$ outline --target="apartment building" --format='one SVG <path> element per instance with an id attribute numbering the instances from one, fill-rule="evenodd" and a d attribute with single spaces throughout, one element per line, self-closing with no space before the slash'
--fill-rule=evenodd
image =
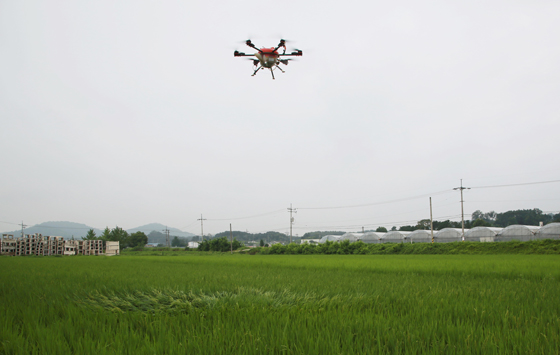
<path id="1" fill-rule="evenodd" d="M 16 238 L 12 235 L 4 234 L 2 237 L 0 254 L 5 255 L 12 255 L 16 256 L 29 255 L 44 255 L 42 256 L 57 255 L 119 255 L 119 242 L 107 242 L 100 240 L 66 240 L 62 237 L 58 236 L 43 236 L 40 234 L 28 235 Z"/>

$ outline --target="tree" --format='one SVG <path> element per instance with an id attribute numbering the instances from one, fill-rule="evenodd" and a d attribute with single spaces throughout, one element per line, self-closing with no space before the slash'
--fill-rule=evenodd
<path id="1" fill-rule="evenodd" d="M 430 219 L 423 219 L 417 222 L 416 230 L 417 229 L 427 230 L 430 229 L 431 224 Z"/>
<path id="2" fill-rule="evenodd" d="M 492 211 L 485 213 L 479 210 L 474 211 L 471 216 L 471 221 L 475 221 L 479 219 L 483 220 L 491 224 L 496 220 L 497 215 L 495 211 Z"/>
<path id="3" fill-rule="evenodd" d="M 148 238 L 147 236 L 144 232 L 138 231 L 134 233 L 133 233 L 129 236 L 127 246 L 130 247 L 144 247 L 148 242 Z"/>
<path id="4" fill-rule="evenodd" d="M 242 246 L 244 246 L 235 238 L 232 243 L 225 237 L 216 238 L 209 240 L 205 240 L 198 245 L 197 251 L 217 251 L 226 252 L 230 250 L 232 244 L 233 250 L 236 250 Z"/>
<path id="5" fill-rule="evenodd" d="M 97 240 L 96 234 L 94 230 L 92 229 L 90 229 L 87 234 L 86 237 L 83 237 L 82 240 Z"/>
<path id="6" fill-rule="evenodd" d="M 374 231 L 379 232 L 385 232 L 386 234 L 387 230 L 385 227 L 379 227 Z"/>
<path id="7" fill-rule="evenodd" d="M 482 219 L 483 217 L 483 212 L 481 210 L 477 210 L 473 212 L 471 216 L 471 220 L 475 220 Z"/>
<path id="8" fill-rule="evenodd" d="M 108 241 L 110 237 L 111 232 L 109 228 L 107 226 L 100 237 L 100 239 L 105 240 L 103 241 Z"/>
<path id="9" fill-rule="evenodd" d="M 127 232 L 121 228 L 117 226 L 115 228 L 110 231 L 107 239 L 103 239 L 106 241 L 118 241 L 119 243 L 119 249 L 122 249 L 128 247 L 129 240 L 129 236 Z M 109 230 L 108 229 L 107 227 L 105 231 Z"/>
<path id="10" fill-rule="evenodd" d="M 396 231 L 397 229 L 396 225 L 395 227 L 394 225 L 391 229 L 391 231 Z"/>
<path id="11" fill-rule="evenodd" d="M 265 244 L 263 239 L 261 239 L 260 242 L 260 247 L 264 247 Z"/>
<path id="12" fill-rule="evenodd" d="M 490 227 L 491 225 L 490 223 L 483 219 L 479 218 L 472 223 L 472 227 L 483 226 Z"/>
<path id="13" fill-rule="evenodd" d="M 185 247 L 187 245 L 186 241 L 182 240 L 176 236 L 172 239 L 171 246 L 178 247 Z"/>
<path id="14" fill-rule="evenodd" d="M 544 214 L 540 209 L 536 208 L 535 209 L 521 210 L 513 210 L 502 213 L 497 214 L 496 218 L 495 225 L 502 227 L 506 227 L 510 225 L 516 224 L 525 225 L 539 225 L 539 222 L 548 223 L 552 219 L 551 215 Z"/>

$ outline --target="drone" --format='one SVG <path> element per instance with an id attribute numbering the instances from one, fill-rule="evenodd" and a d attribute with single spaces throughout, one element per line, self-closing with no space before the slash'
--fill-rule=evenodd
<path id="1" fill-rule="evenodd" d="M 246 45 L 258 51 L 256 54 L 246 54 L 242 52 L 234 51 L 234 57 L 255 57 L 258 59 L 251 59 L 255 67 L 257 67 L 252 76 L 255 76 L 260 69 L 269 68 L 273 79 L 275 79 L 273 70 L 278 69 L 283 73 L 286 72 L 278 65 L 281 64 L 287 65 L 291 59 L 281 59 L 281 57 L 292 56 L 302 56 L 303 52 L 297 49 L 289 54 L 286 54 L 285 40 L 281 39 L 279 43 L 276 47 L 258 49 L 249 39 L 245 41 Z M 281 54 L 277 51 L 281 48 L 283 48 L 283 52 Z"/>

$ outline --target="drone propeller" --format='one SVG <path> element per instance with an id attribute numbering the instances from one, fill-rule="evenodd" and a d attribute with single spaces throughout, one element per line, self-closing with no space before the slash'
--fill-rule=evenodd
<path id="1" fill-rule="evenodd" d="M 262 53 L 262 51 L 254 45 L 250 39 L 249 39 L 245 41 L 245 44 L 250 47 L 256 50 L 261 53 Z"/>

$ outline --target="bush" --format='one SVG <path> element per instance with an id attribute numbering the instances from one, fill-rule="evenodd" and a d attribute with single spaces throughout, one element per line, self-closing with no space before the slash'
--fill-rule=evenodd
<path id="1" fill-rule="evenodd" d="M 237 240 L 238 239 L 234 239 L 232 243 L 225 237 L 220 237 L 222 238 L 217 238 L 209 240 L 205 240 L 198 245 L 197 251 L 212 251 L 227 252 L 231 250 L 231 249 L 236 250 L 244 245 Z"/>

